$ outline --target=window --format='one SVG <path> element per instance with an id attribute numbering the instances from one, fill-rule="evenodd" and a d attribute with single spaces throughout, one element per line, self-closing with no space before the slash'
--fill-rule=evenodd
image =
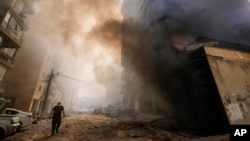
<path id="1" fill-rule="evenodd" d="M 2 80 L 6 70 L 6 68 L 1 65 L 0 66 L 0 82 Z"/>
<path id="2" fill-rule="evenodd" d="M 45 95 L 47 87 L 46 85 L 43 90 L 43 94 Z"/>
<path id="3" fill-rule="evenodd" d="M 4 51 L 4 52 L 8 54 L 9 56 L 14 57 L 16 52 L 16 49 L 9 48 L 5 48 Z"/>
<path id="4" fill-rule="evenodd" d="M 8 24 L 9 20 L 11 16 L 11 13 L 10 15 L 9 10 L 6 14 L 6 15 L 2 23 L 2 27 L 6 28 Z"/>
<path id="5" fill-rule="evenodd" d="M 19 113 L 16 111 L 10 110 L 6 110 L 5 113 L 8 114 L 15 115 Z"/>
<path id="6" fill-rule="evenodd" d="M 38 91 L 41 92 L 42 88 L 42 86 L 39 86 L 39 87 Z"/>

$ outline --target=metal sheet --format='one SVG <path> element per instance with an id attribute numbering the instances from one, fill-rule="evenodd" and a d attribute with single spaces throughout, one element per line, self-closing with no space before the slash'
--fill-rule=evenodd
<path id="1" fill-rule="evenodd" d="M 249 61 L 250 63 L 250 53 L 237 51 L 225 49 L 212 47 L 204 47 L 205 49 L 206 54 L 212 56 L 225 58 L 224 59 L 234 60 L 243 61 Z"/>

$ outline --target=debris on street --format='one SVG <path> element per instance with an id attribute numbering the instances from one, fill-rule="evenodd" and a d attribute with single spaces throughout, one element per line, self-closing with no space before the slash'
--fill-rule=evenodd
<path id="1" fill-rule="evenodd" d="M 132 118 L 130 116 L 126 121 L 124 117 L 119 119 L 100 114 L 88 114 L 75 114 L 68 116 L 64 118 L 58 134 L 51 136 L 51 120 L 45 119 L 38 121 L 37 124 L 33 124 L 31 128 L 20 131 L 22 132 L 17 133 L 10 137 L 6 138 L 6 141 L 73 141 L 71 140 L 80 141 L 129 141 L 212 141 L 229 141 L 229 135 L 219 135 L 215 136 L 203 137 L 192 135 L 184 132 L 172 130 L 165 130 L 160 127 L 156 121 L 155 123 L 155 117 L 150 121 L 148 117 L 147 121 L 139 122 L 137 121 L 141 118 L 140 116 Z"/>

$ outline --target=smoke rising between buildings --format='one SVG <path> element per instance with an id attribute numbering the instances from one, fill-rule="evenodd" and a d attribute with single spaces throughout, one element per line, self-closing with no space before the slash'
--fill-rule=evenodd
<path id="1" fill-rule="evenodd" d="M 26 45 L 32 42 L 30 45 L 35 46 L 35 48 L 47 48 L 53 55 L 53 60 L 52 68 L 58 71 L 62 74 L 81 80 L 79 82 L 65 78 L 59 78 L 59 75 L 57 79 L 64 83 L 59 84 L 63 91 L 67 95 L 74 95 L 75 109 L 79 109 L 84 105 L 93 105 L 102 104 L 104 105 L 116 103 L 120 101 L 119 93 L 120 81 L 119 83 L 121 69 L 120 64 L 120 28 L 122 17 L 120 14 L 120 9 L 121 1 L 119 0 L 102 1 L 96 0 L 74 0 L 52 1 L 47 0 L 43 1 L 38 1 L 35 3 L 36 13 L 33 15 L 28 17 L 30 20 L 30 28 L 26 36 Z M 109 101 L 104 97 L 110 97 Z M 71 99 L 67 99 L 68 104 Z M 85 99 L 89 97 L 89 101 Z M 107 90 L 112 89 L 112 91 Z"/>
<path id="2" fill-rule="evenodd" d="M 185 29 L 192 28 L 199 36 L 203 36 L 212 38 L 217 38 L 223 40 L 243 43 L 244 44 L 249 44 L 248 38 L 240 29 L 244 29 L 249 32 L 249 25 L 250 19 L 249 15 L 250 9 L 250 3 L 246 0 L 235 1 L 231 0 L 229 1 L 221 0 L 214 2 L 206 0 L 196 0 L 192 1 L 176 0 L 178 1 L 170 0 L 158 0 L 154 1 L 146 0 L 137 0 L 135 1 L 129 0 L 123 2 L 122 10 L 125 18 L 129 18 L 137 21 L 144 24 L 149 25 L 153 25 L 160 22 L 164 22 L 166 20 L 173 22 L 173 21 L 177 21 L 188 28 Z M 171 24 L 172 23 L 167 23 L 164 25 Z"/>
<path id="3" fill-rule="evenodd" d="M 30 21 L 30 29 L 26 36 L 26 45 L 31 45 L 37 48 L 47 48 L 54 53 L 55 60 L 53 64 L 53 67 L 72 77 L 87 81 L 81 84 L 80 88 L 87 87 L 92 89 L 84 89 L 78 91 L 79 95 L 90 95 L 98 93 L 97 95 L 102 95 L 108 91 L 114 94 L 119 92 L 120 85 L 119 81 L 120 77 L 120 73 L 122 69 L 120 65 L 120 42 L 121 38 L 124 45 L 130 46 L 130 49 L 121 51 L 128 54 L 126 63 L 130 64 L 125 69 L 129 69 L 130 73 L 140 88 L 156 93 L 165 93 L 168 91 L 176 90 L 180 85 L 178 78 L 170 76 L 178 76 L 179 72 L 174 69 L 185 65 L 186 55 L 178 50 L 184 50 L 185 46 L 199 36 L 212 37 L 229 41 L 238 41 L 244 43 L 248 43 L 249 31 L 249 4 L 246 0 L 237 2 L 221 0 L 215 3 L 206 0 L 200 1 L 197 0 L 188 2 L 181 0 L 176 1 L 172 0 L 128 0 L 124 1 L 116 0 L 103 1 L 93 0 L 65 0 L 61 1 L 36 1 L 36 14 L 29 17 Z M 65 90 L 67 94 L 72 94 L 74 85 L 68 83 L 74 83 L 67 79 L 67 84 L 62 84 L 70 90 Z M 166 101 L 171 100 L 171 95 L 164 98 Z M 121 8 L 124 18 L 124 24 L 120 12 Z M 122 38 L 120 32 L 121 23 L 122 24 Z M 164 102 L 160 103 L 165 107 Z M 238 20 L 234 20 L 236 16 Z M 110 101 L 116 101 L 116 99 Z"/>
<path id="4" fill-rule="evenodd" d="M 201 1 L 163 0 L 127 0 L 123 1 L 122 12 L 124 17 L 124 21 L 122 29 L 122 56 L 124 55 L 122 62 L 125 69 L 123 73 L 127 85 L 124 93 L 130 96 L 136 101 L 141 98 L 138 108 L 143 112 L 155 112 L 160 114 L 175 115 L 178 119 L 178 115 L 182 116 L 184 122 L 191 121 L 190 116 L 194 112 L 183 87 L 184 82 L 181 81 L 182 73 L 180 70 L 184 69 L 188 62 L 186 62 L 189 52 L 184 51 L 190 49 L 185 47 L 200 36 L 221 40 L 245 44 L 250 44 L 249 39 L 249 8 L 250 6 L 248 1 L 232 1 L 220 0 L 218 3 L 205 0 Z M 188 73 L 199 73 L 199 70 L 192 69 Z M 202 88 L 197 88 L 197 94 L 206 90 Z M 201 81 L 198 76 L 192 75 L 196 81 Z M 154 93 L 152 98 L 148 93 Z M 156 105 L 153 104 L 155 99 L 157 99 Z M 201 105 L 203 103 L 196 102 Z M 158 107 L 154 111 L 154 107 Z M 129 85 L 130 81 L 133 84 Z M 133 105 L 128 102 L 128 104 Z"/>

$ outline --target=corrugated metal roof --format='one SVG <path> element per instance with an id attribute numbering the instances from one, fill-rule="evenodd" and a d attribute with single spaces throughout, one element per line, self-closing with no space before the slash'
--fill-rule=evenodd
<path id="1" fill-rule="evenodd" d="M 233 60 L 246 61 L 250 62 L 250 52 L 237 51 L 233 50 L 226 49 L 222 48 L 215 47 L 205 46 L 204 48 L 207 55 L 219 57 L 223 57 L 225 59 Z"/>
<path id="2" fill-rule="evenodd" d="M 250 52 L 250 46 L 248 46 L 240 44 L 234 43 L 223 41 L 212 39 L 200 37 L 198 38 L 194 41 L 189 44 L 186 48 L 193 49 L 197 49 L 201 47 L 208 46 L 210 46 L 220 48 L 235 50 L 239 51 Z"/>

